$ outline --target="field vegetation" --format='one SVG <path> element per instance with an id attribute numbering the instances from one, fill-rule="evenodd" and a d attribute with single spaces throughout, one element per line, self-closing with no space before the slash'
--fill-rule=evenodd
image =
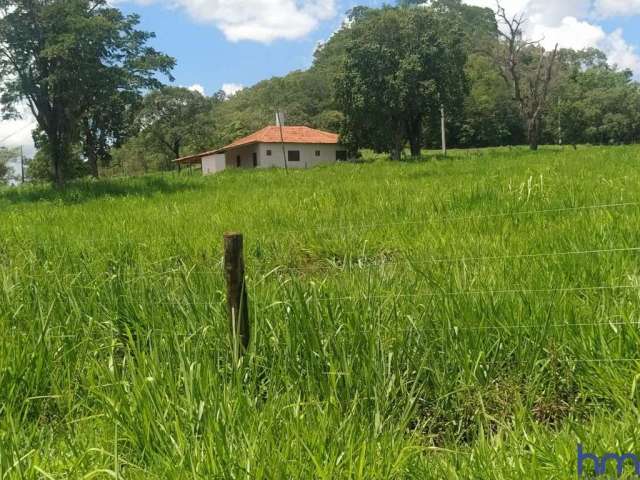
<path id="1" fill-rule="evenodd" d="M 228 171 L 213 177 L 169 174 L 122 179 L 74 181 L 63 190 L 37 185 L 0 191 L 0 478 L 145 478 L 262 478 L 567 479 L 576 476 L 576 443 L 592 451 L 638 451 L 640 310 L 640 147 L 594 147 L 530 152 L 525 148 L 455 151 L 447 159 L 429 155 L 430 162 L 390 162 L 369 155 L 364 163 L 334 165 L 306 171 Z M 244 232 L 253 337 L 248 354 L 235 366 L 231 360 L 221 265 L 222 233 L 231 230 Z"/>

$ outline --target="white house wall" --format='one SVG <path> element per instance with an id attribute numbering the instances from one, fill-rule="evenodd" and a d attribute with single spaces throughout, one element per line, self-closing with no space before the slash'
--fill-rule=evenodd
<path id="1" fill-rule="evenodd" d="M 341 146 L 333 144 L 285 144 L 285 151 L 295 150 L 300 151 L 300 162 L 287 162 L 288 168 L 310 168 L 322 164 L 332 163 L 336 161 L 336 151 L 345 149 Z M 274 167 L 284 168 L 284 159 L 282 143 L 259 143 L 258 147 L 259 167 L 267 168 Z M 271 151 L 271 156 L 267 155 L 267 151 Z M 317 150 L 321 155 L 316 156 Z"/>
<path id="2" fill-rule="evenodd" d="M 209 157 L 202 157 L 203 174 L 214 173 L 225 169 L 242 168 L 254 168 L 254 153 L 256 156 L 257 168 L 284 168 L 283 148 L 281 143 L 258 143 L 227 150 L 224 154 L 214 155 L 220 159 L 224 157 L 224 169 L 221 165 L 222 161 L 218 160 L 215 167 L 210 166 Z M 345 148 L 334 144 L 299 144 L 292 143 L 284 145 L 287 153 L 292 150 L 300 152 L 300 162 L 287 162 L 288 168 L 311 168 L 318 165 L 336 162 L 336 152 Z M 320 156 L 315 156 L 318 151 Z M 270 151 L 271 155 L 266 155 Z"/>
<path id="3" fill-rule="evenodd" d="M 201 161 L 202 167 L 202 171 L 203 175 L 208 175 L 217 173 L 224 170 L 226 168 L 225 155 L 223 154 L 216 154 L 218 155 L 213 155 L 202 157 Z"/>

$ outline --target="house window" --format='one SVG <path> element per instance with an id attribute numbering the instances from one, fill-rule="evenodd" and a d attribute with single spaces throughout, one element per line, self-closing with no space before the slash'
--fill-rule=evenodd
<path id="1" fill-rule="evenodd" d="M 299 162 L 300 160 L 300 151 L 288 151 L 288 161 L 291 162 Z"/>
<path id="2" fill-rule="evenodd" d="M 322 156 L 321 155 L 321 151 L 320 150 L 316 150 L 315 152 L 315 156 L 318 157 Z"/>
<path id="3" fill-rule="evenodd" d="M 253 162 L 253 166 L 255 169 L 258 165 L 257 153 L 255 152 L 254 151 L 252 155 Z"/>
<path id="4" fill-rule="evenodd" d="M 238 168 L 241 166 L 241 158 L 239 154 L 236 159 L 236 164 Z"/>
<path id="5" fill-rule="evenodd" d="M 266 156 L 272 156 L 272 151 L 270 150 L 266 150 Z"/>
<path id="6" fill-rule="evenodd" d="M 347 161 L 347 151 L 342 150 L 338 150 L 337 152 L 336 150 L 336 160 L 339 161 Z"/>

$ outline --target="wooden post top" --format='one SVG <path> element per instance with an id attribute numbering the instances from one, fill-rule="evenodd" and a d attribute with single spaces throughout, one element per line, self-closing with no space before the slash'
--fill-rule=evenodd
<path id="1" fill-rule="evenodd" d="M 225 232 L 223 235 L 224 238 L 232 238 L 241 237 L 243 236 L 242 233 L 236 232 Z"/>

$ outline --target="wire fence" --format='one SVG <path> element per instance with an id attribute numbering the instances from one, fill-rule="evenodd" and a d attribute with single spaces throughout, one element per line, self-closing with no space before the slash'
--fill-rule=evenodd
<path id="1" fill-rule="evenodd" d="M 438 297 L 479 296 L 492 297 L 510 295 L 559 295 L 594 292 L 609 293 L 619 291 L 640 292 L 640 281 L 636 284 L 621 284 L 574 286 L 539 288 L 516 287 L 502 289 L 434 290 L 406 293 L 394 292 L 332 296 L 325 296 L 321 290 L 289 292 L 289 296 L 272 300 L 265 305 L 253 298 L 254 315 L 262 315 L 268 310 L 281 307 L 291 309 L 299 300 L 307 304 L 314 302 L 323 308 L 339 308 L 346 302 L 377 304 L 382 307 L 403 300 L 425 300 Z M 419 265 L 561 258 L 573 256 L 596 256 L 626 253 L 634 254 L 640 252 L 640 246 L 618 246 L 618 247 L 542 252 L 525 252 L 501 255 L 471 255 L 409 259 L 384 259 L 377 263 L 370 261 L 358 264 L 358 259 L 341 263 L 335 260 L 329 265 L 323 265 L 321 271 L 341 271 L 353 269 L 371 269 L 386 266 L 406 266 L 412 268 Z M 558 214 L 628 208 L 640 206 L 640 202 L 622 202 L 547 209 L 505 212 L 482 215 L 435 215 L 420 220 L 388 223 L 354 224 L 317 228 L 315 232 L 376 229 L 426 224 L 436 219 L 455 220 L 477 220 L 516 216 Z M 413 332 L 417 333 L 439 331 L 449 335 L 464 331 L 479 332 L 521 331 L 531 329 L 605 327 L 613 328 L 640 327 L 640 321 L 589 321 L 555 322 L 479 325 L 484 319 L 479 319 L 475 324 L 455 325 L 451 324 L 410 326 L 396 331 Z M 135 335 L 138 339 L 148 337 L 170 339 L 202 338 L 215 329 L 210 324 L 190 332 L 149 328 L 145 331 L 131 332 L 127 331 L 103 332 L 92 330 L 75 334 L 65 334 L 53 335 L 48 332 L 42 333 L 38 341 L 45 339 L 58 340 L 95 340 L 97 335 L 103 340 L 121 341 L 129 335 Z M 115 300 L 128 302 L 132 307 L 147 308 L 157 308 L 168 305 L 183 308 L 198 306 L 220 308 L 222 301 L 222 293 L 206 301 L 200 301 L 196 292 L 184 292 L 183 298 L 133 298 L 127 295 L 121 295 Z M 220 276 L 221 262 L 209 271 L 204 272 L 185 264 L 182 268 L 157 272 L 134 273 L 135 278 L 147 279 L 179 275 L 187 281 L 194 276 Z M 96 277 L 90 272 L 62 273 L 53 271 L 44 273 L 15 272 L 16 276 L 26 279 L 60 277 L 86 280 L 87 276 L 95 280 L 121 279 L 119 272 L 105 272 Z M 314 273 L 313 269 L 287 266 L 271 265 L 257 262 L 251 265 L 251 270 L 259 275 L 283 272 Z M 581 362 L 591 362 L 640 361 L 638 358 L 608 359 L 575 359 Z M 166 262 L 180 262 L 184 259 L 174 256 L 155 261 L 158 266 Z M 35 336 L 33 332 L 4 332 L 9 335 Z M 280 284 L 281 289 L 286 289 L 286 284 Z"/>
<path id="2" fill-rule="evenodd" d="M 498 331 L 540 329 L 538 330 L 582 327 L 608 327 L 614 329 L 620 327 L 640 327 L 640 321 L 598 321 L 596 322 L 570 322 L 510 324 L 492 325 L 455 325 L 449 324 L 440 326 L 416 325 L 409 327 L 399 328 L 395 325 L 389 327 L 389 331 L 404 333 L 420 333 L 447 332 L 456 334 L 467 331 Z M 140 332 L 136 330 L 115 332 L 104 332 L 101 336 L 99 331 L 92 330 L 82 333 L 55 335 L 57 334 L 42 333 L 14 332 L 14 336 L 32 337 L 36 342 L 44 339 L 53 340 L 78 340 L 82 339 L 94 342 L 98 340 L 109 340 L 113 342 L 120 342 L 130 337 L 143 340 L 147 338 L 158 337 L 171 340 L 177 338 L 196 338 L 200 340 L 206 337 L 209 332 L 213 333 L 216 339 L 217 330 L 211 326 L 187 332 L 181 332 L 174 330 L 166 330 L 150 328 Z M 2 338 L 10 338 L 11 335 L 4 334 Z"/>
<path id="3" fill-rule="evenodd" d="M 290 272 L 310 275 L 316 273 L 333 272 L 340 273 L 345 271 L 362 270 L 385 266 L 394 267 L 412 267 L 420 265 L 451 263 L 471 263 L 495 261 L 524 260 L 563 257 L 640 252 L 640 247 L 632 247 L 606 248 L 549 252 L 523 253 L 504 255 L 470 256 L 414 259 L 405 258 L 401 259 L 387 258 L 377 261 L 376 256 L 364 258 L 357 257 L 331 261 L 327 260 L 317 262 L 306 267 L 292 267 L 284 265 L 263 264 L 251 265 L 254 275 L 261 275 L 282 272 Z M 198 266 L 185 266 L 188 270 L 181 270 L 177 269 L 151 272 L 128 272 L 127 281 L 138 279 L 160 278 L 165 279 L 173 275 L 180 276 L 187 278 L 195 276 L 219 276 L 220 272 L 221 262 L 217 262 L 216 268 L 205 271 L 197 270 Z M 83 279 L 88 276 L 96 280 L 118 279 L 120 274 L 116 272 L 102 272 L 97 275 L 89 271 L 72 273 L 68 272 L 57 272 L 53 270 L 45 273 L 15 272 L 22 278 L 30 279 L 58 277 Z M 169 262 L 176 259 L 172 257 L 156 263 Z"/>
<path id="4" fill-rule="evenodd" d="M 615 202 L 563 207 L 523 210 L 504 211 L 495 213 L 472 215 L 462 215 L 446 213 L 431 212 L 420 218 L 395 222 L 359 223 L 351 221 L 342 223 L 339 219 L 329 219 L 323 218 L 311 219 L 312 226 L 302 225 L 295 229 L 286 228 L 275 232 L 279 235 L 290 235 L 303 236 L 315 233 L 324 234 L 330 232 L 335 233 L 360 232 L 368 230 L 383 229 L 427 225 L 435 221 L 474 221 L 513 217 L 575 213 L 625 209 L 635 207 L 640 207 L 640 201 L 631 201 Z M 213 234 L 224 234 L 224 229 L 218 225 L 211 225 L 210 230 Z M 121 224 L 120 230 L 124 238 L 131 238 L 130 232 L 126 230 L 127 225 Z M 88 237 L 86 241 L 96 241 L 96 237 Z M 178 257 L 169 257 L 164 260 L 180 259 Z M 46 236 L 51 237 L 52 232 L 48 231 Z M 272 223 L 268 228 L 273 229 Z M 325 223 L 327 226 L 318 226 Z M 252 228 L 247 229 L 250 233 Z"/>

